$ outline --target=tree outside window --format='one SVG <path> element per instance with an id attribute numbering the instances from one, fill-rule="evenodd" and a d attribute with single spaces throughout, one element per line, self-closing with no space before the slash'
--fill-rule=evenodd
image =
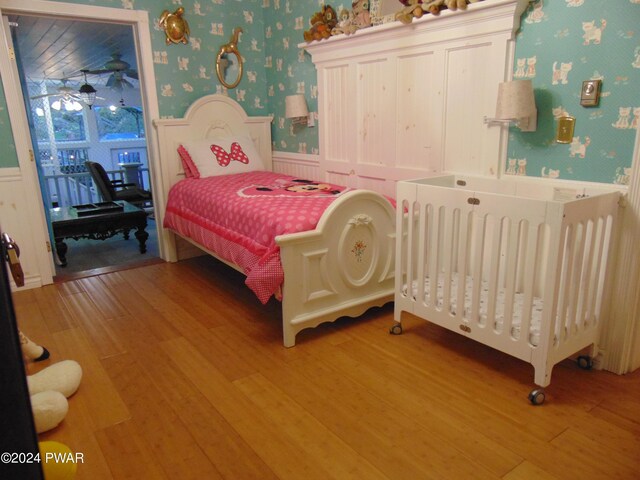
<path id="1" fill-rule="evenodd" d="M 137 107 L 124 106 L 126 107 L 94 107 L 100 141 L 109 140 L 132 139 L 145 138 L 144 123 L 142 109 Z"/>
<path id="2" fill-rule="evenodd" d="M 52 134 L 56 142 L 74 142 L 87 140 L 83 111 L 68 111 L 63 109 L 57 110 L 50 108 Z M 50 139 L 47 122 L 41 107 L 33 109 L 35 114 L 33 117 L 38 140 L 43 140 Z"/>

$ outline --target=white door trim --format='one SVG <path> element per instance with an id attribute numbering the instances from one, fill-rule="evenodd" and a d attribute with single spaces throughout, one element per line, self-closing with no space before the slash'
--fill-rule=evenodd
<path id="1" fill-rule="evenodd" d="M 0 0 L 0 15 L 19 14 L 29 14 L 101 22 L 115 22 L 132 26 L 136 47 L 138 69 L 141 74 L 141 88 L 151 181 L 154 198 L 154 203 L 164 204 L 162 179 L 157 161 L 157 137 L 151 121 L 159 116 L 159 111 L 153 60 L 153 54 L 150 31 L 149 15 L 147 11 L 122 9 L 39 0 Z M 29 211 L 24 214 L 32 225 L 34 240 L 38 250 L 37 254 L 42 285 L 53 282 L 54 267 L 51 255 L 47 250 L 48 231 L 35 162 L 31 160 L 31 142 L 21 87 L 14 61 L 10 57 L 8 48 L 0 48 L 0 73 L 4 90 L 20 168 L 24 182 L 25 194 L 34 202 L 29 202 Z M 0 28 L 0 38 L 11 40 L 11 34 L 3 24 Z M 160 256 L 164 258 L 165 246 L 159 235 Z"/>

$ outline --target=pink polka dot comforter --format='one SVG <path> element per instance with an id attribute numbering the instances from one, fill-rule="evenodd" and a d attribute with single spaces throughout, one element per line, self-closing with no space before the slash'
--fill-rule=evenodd
<path id="1" fill-rule="evenodd" d="M 325 210 L 335 199 L 349 190 L 345 187 L 324 183 L 320 183 L 265 171 L 252 172 L 195 179 L 191 178 L 184 179 L 172 187 L 169 194 L 164 223 L 165 227 L 193 240 L 227 261 L 239 266 L 247 276 L 245 283 L 253 290 L 262 303 L 266 303 L 272 295 L 277 294 L 284 278 L 278 247 L 275 242 L 275 237 L 284 234 L 313 230 Z"/>

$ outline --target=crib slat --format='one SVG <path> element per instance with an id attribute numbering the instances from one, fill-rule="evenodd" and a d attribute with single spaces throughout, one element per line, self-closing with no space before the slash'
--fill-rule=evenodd
<path id="1" fill-rule="evenodd" d="M 530 343 L 532 314 L 534 291 L 538 278 L 536 274 L 536 267 L 540 261 L 541 250 L 542 246 L 541 231 L 541 224 L 530 224 L 528 230 L 526 244 L 523 249 L 523 253 L 526 257 L 524 271 L 529 273 L 523 276 L 524 287 L 520 328 L 520 341 L 526 342 Z"/>
<path id="2" fill-rule="evenodd" d="M 459 231 L 457 267 L 456 269 L 458 281 L 457 285 L 456 300 L 457 309 L 456 316 L 459 321 L 464 322 L 469 319 L 469 314 L 465 315 L 466 305 L 466 295 L 467 263 L 470 231 L 469 222 L 471 221 L 472 211 L 461 211 L 459 214 Z"/>
<path id="3" fill-rule="evenodd" d="M 472 251 L 470 254 L 472 265 L 470 265 L 471 277 L 477 280 L 472 283 L 472 299 L 470 316 L 470 320 L 476 324 L 483 327 L 486 325 L 486 316 L 484 319 L 480 310 L 481 290 L 483 280 L 483 269 L 485 242 L 486 238 L 487 219 L 487 215 L 479 215 L 474 211 L 473 236 L 470 240 Z"/>
<path id="4" fill-rule="evenodd" d="M 507 243 L 506 272 L 505 287 L 505 303 L 504 305 L 502 334 L 510 335 L 513 319 L 513 310 L 515 290 L 515 285 L 517 265 L 517 259 L 519 239 L 519 225 L 516 219 L 510 219 L 509 232 Z"/>
<path id="5" fill-rule="evenodd" d="M 503 232 L 503 223 L 499 218 L 494 218 L 493 226 L 491 252 L 489 257 L 490 269 L 488 284 L 486 316 L 489 322 L 492 322 L 491 328 L 495 330 L 494 320 L 496 316 L 496 301 L 497 303 L 496 293 L 499 287 L 498 281 L 501 262 L 501 257 L 500 253 L 502 249 Z"/>
<path id="6" fill-rule="evenodd" d="M 575 233 L 574 238 L 575 244 L 572 257 L 572 269 L 571 276 L 572 280 L 568 285 L 568 300 L 567 317 L 565 323 L 565 332 L 568 339 L 574 334 L 576 326 L 579 320 L 577 316 L 577 309 L 579 298 L 579 292 L 581 284 L 581 273 L 583 265 L 583 259 L 586 230 L 585 225 L 581 222 L 575 222 L 574 227 Z"/>
<path id="7" fill-rule="evenodd" d="M 586 296 L 589 299 L 587 309 L 587 323 L 594 324 L 599 321 L 599 300 L 602 295 L 603 286 L 600 280 L 601 273 L 604 269 L 606 261 L 605 260 L 608 256 L 608 235 L 610 231 L 608 227 L 606 218 L 600 217 L 597 223 L 597 232 L 595 241 L 596 247 L 592 259 L 594 266 L 589 281 L 589 289 L 590 295 Z"/>
<path id="8" fill-rule="evenodd" d="M 429 206 L 418 201 L 415 207 L 417 210 L 418 225 L 416 227 L 417 252 L 414 252 L 417 256 L 416 272 L 415 283 L 416 281 L 417 299 L 420 303 L 426 303 L 425 294 L 425 284 L 424 280 L 425 276 L 425 253 L 428 247 L 428 239 L 425 231 L 426 223 L 426 211 Z"/>
<path id="9" fill-rule="evenodd" d="M 593 265 L 593 250 L 598 247 L 595 244 L 597 232 L 597 224 L 591 221 L 587 221 L 584 235 L 585 241 L 582 258 L 582 274 L 580 280 L 580 286 L 576 314 L 577 321 L 576 328 L 580 330 L 584 329 L 591 321 L 587 318 L 588 304 L 589 299 L 592 292 L 590 288 L 591 284 L 591 273 Z"/>

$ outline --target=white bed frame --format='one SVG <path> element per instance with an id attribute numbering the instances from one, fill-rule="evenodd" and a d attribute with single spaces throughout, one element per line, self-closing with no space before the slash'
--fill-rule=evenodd
<path id="1" fill-rule="evenodd" d="M 322 216 L 315 230 L 277 237 L 285 279 L 283 287 L 282 314 L 284 345 L 288 347 L 294 346 L 296 334 L 302 330 L 345 316 L 355 317 L 360 315 L 373 306 L 381 306 L 394 299 L 395 211 L 383 196 L 367 190 L 359 190 L 345 194 L 332 203 Z M 192 104 L 181 119 L 161 119 L 154 122 L 158 135 L 164 199 L 173 184 L 185 177 L 177 151 L 179 144 L 185 141 L 219 137 L 234 134 L 249 134 L 268 168 L 272 169 L 271 134 L 271 117 L 249 117 L 239 104 L 224 95 L 214 94 L 199 99 Z M 165 204 L 157 207 L 159 233 L 166 236 L 168 247 L 167 258 L 170 262 L 194 255 L 179 250 L 174 233 L 162 228 Z M 190 240 L 185 239 L 207 253 L 219 259 L 217 255 Z M 222 260 L 223 262 L 240 271 L 238 266 Z"/>

